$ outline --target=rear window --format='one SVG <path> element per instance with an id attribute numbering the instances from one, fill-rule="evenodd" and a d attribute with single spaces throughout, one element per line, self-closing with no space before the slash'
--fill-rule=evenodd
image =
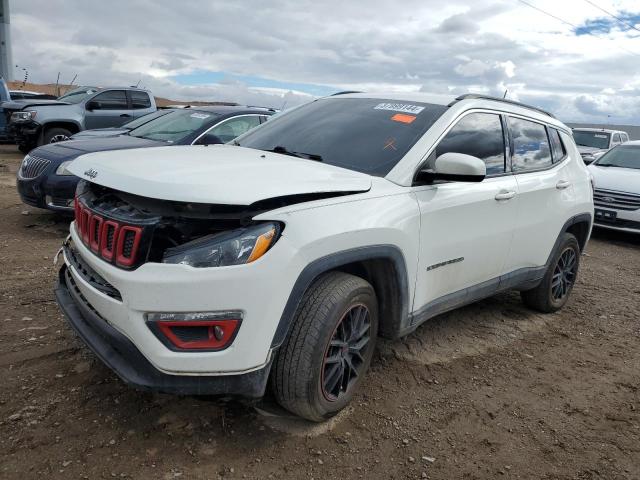
<path id="1" fill-rule="evenodd" d="M 238 139 L 235 143 L 244 147 L 290 154 L 377 176 L 385 176 L 446 110 L 446 106 L 415 102 L 379 99 L 331 97 L 314 101 L 285 114 L 274 117 L 259 128 Z"/>
<path id="2" fill-rule="evenodd" d="M 561 139 L 559 133 L 556 129 L 552 128 L 548 128 L 549 136 L 551 147 L 553 162 L 556 163 L 562 160 L 566 155 L 566 151 Z"/>
<path id="3" fill-rule="evenodd" d="M 132 106 L 133 109 L 142 109 L 151 108 L 151 101 L 149 96 L 147 93 L 139 91 L 130 91 Z"/>
<path id="4" fill-rule="evenodd" d="M 551 152 L 545 126 L 537 123 L 522 119 L 510 117 L 509 124 L 513 141 L 513 145 L 512 168 L 514 172 L 522 172 L 549 167 L 552 163 Z"/>
<path id="5" fill-rule="evenodd" d="M 579 146 L 594 148 L 599 149 L 608 149 L 610 141 L 610 134 L 605 132 L 573 130 L 573 134 L 575 142 Z"/>

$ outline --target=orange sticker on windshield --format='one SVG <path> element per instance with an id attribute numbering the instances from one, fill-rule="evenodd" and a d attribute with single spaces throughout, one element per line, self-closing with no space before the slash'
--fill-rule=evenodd
<path id="1" fill-rule="evenodd" d="M 394 114 L 391 118 L 391 120 L 403 123 L 407 123 L 408 124 L 413 122 L 416 118 L 416 117 L 417 116 L 398 113 Z"/>

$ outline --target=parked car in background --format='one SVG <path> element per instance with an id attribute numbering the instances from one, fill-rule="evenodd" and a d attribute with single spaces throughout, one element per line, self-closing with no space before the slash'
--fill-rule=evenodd
<path id="1" fill-rule="evenodd" d="M 7 128 L 7 121 L 3 106 L 3 103 L 11 100 L 10 92 L 7 86 L 6 82 L 3 77 L 0 77 L 0 143 L 11 143 L 12 140 L 8 133 Z"/>
<path id="2" fill-rule="evenodd" d="M 471 94 L 456 98 L 414 93 L 395 94 L 346 94 L 319 99 L 277 116 L 228 144 L 209 147 L 164 147 L 126 152 L 98 152 L 81 156 L 68 167 L 81 178 L 70 235 L 63 247 L 64 261 L 56 291 L 58 303 L 81 338 L 127 383 L 170 393 L 263 396 L 269 382 L 278 402 L 293 413 L 320 422 L 347 406 L 367 372 L 379 335 L 394 339 L 408 334 L 431 317 L 508 289 L 520 290 L 525 304 L 543 313 L 563 308 L 577 278 L 580 256 L 592 232 L 593 204 L 590 177 L 573 140 L 570 129 L 543 110 L 500 99 Z"/>
<path id="3" fill-rule="evenodd" d="M 118 126 L 156 110 L 155 100 L 149 91 L 131 87 L 119 87 L 99 88 L 86 86 L 77 88 L 54 100 L 24 100 L 4 103 L 5 116 L 8 120 L 8 131 L 21 150 L 26 153 L 37 146 L 67 140 L 75 133 L 83 130 Z"/>
<path id="4" fill-rule="evenodd" d="M 171 145 L 205 145 L 228 142 L 262 123 L 274 112 L 270 109 L 238 106 L 234 107 L 217 106 L 185 109 L 164 110 L 153 114 L 157 116 L 128 132 L 117 136 L 102 136 L 74 139 L 42 146 L 26 155 L 17 174 L 17 188 L 23 202 L 31 206 L 64 212 L 73 210 L 73 201 L 78 178 L 69 172 L 67 167 L 76 158 L 87 153 L 114 150 L 135 149 Z"/>
<path id="5" fill-rule="evenodd" d="M 628 134 L 624 131 L 592 128 L 573 128 L 573 136 L 585 164 L 589 164 L 596 160 L 610 149 L 629 140 Z"/>
<path id="6" fill-rule="evenodd" d="M 10 90 L 10 94 L 11 100 L 22 100 L 26 99 L 27 100 L 39 99 L 53 100 L 58 98 L 57 96 L 33 91 L 17 90 Z"/>
<path id="7" fill-rule="evenodd" d="M 72 135 L 70 138 L 72 140 L 85 139 L 99 137 L 111 137 L 126 134 L 132 130 L 141 126 L 148 122 L 171 112 L 173 110 L 168 108 L 162 108 L 150 113 L 117 127 L 112 127 L 96 129 L 84 130 Z"/>
<path id="8" fill-rule="evenodd" d="M 614 148 L 602 156 L 588 167 L 593 179 L 595 190 L 594 196 L 595 212 L 595 225 L 604 228 L 640 233 L 640 141 L 631 141 Z"/>

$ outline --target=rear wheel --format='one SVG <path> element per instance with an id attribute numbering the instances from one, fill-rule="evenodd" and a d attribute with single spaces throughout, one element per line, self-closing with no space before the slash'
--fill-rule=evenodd
<path id="1" fill-rule="evenodd" d="M 64 128 L 54 127 L 46 130 L 43 136 L 42 141 L 43 144 L 56 143 L 63 141 L 69 140 L 72 134 L 73 133 Z"/>
<path id="2" fill-rule="evenodd" d="M 576 281 L 579 267 L 580 255 L 580 248 L 576 237 L 569 233 L 564 233 L 560 245 L 549 266 L 541 283 L 534 289 L 521 292 L 521 296 L 525 305 L 545 313 L 557 311 L 565 305 Z"/>
<path id="3" fill-rule="evenodd" d="M 373 353 L 378 329 L 378 312 L 376 295 L 370 284 L 361 278 L 341 272 L 330 272 L 317 279 L 304 295 L 296 312 L 291 329 L 274 362 L 272 378 L 272 386 L 276 399 L 283 407 L 300 416 L 313 421 L 322 421 L 336 414 L 348 404 L 369 367 Z"/>

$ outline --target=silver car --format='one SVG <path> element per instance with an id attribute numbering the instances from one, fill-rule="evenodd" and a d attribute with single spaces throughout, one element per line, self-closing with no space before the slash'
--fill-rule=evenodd
<path id="1" fill-rule="evenodd" d="M 629 136 L 626 132 L 617 130 L 590 128 L 573 128 L 573 136 L 583 160 L 587 165 L 593 162 L 609 150 L 614 147 L 629 140 Z"/>

